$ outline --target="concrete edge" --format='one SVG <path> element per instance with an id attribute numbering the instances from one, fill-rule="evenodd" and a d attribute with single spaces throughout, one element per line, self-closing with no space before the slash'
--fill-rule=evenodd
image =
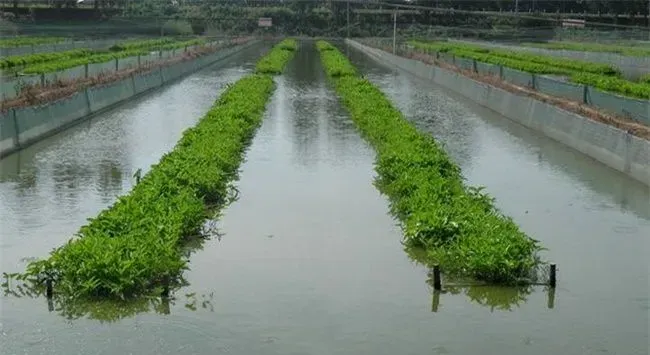
<path id="1" fill-rule="evenodd" d="M 650 142 L 632 135 L 620 129 L 601 123 L 527 96 L 517 95 L 502 89 L 472 79 L 461 74 L 415 60 L 396 56 L 385 51 L 366 46 L 347 38 L 345 42 L 358 49 L 381 63 L 395 66 L 419 77 L 428 79 L 504 116 L 578 151 L 649 186 L 650 186 Z"/>
<path id="2" fill-rule="evenodd" d="M 95 111 L 90 110 L 90 106 L 87 108 L 90 113 L 62 122 L 54 123 L 45 121 L 44 125 L 52 126 L 50 128 L 41 132 L 37 135 L 26 140 L 20 140 L 21 132 L 17 132 L 9 144 L 9 139 L 4 139 L 0 145 L 0 159 L 17 152 L 47 138 L 83 122 L 84 121 L 120 106 L 125 103 L 138 98 L 184 78 L 199 70 L 206 68 L 223 60 L 255 44 L 259 43 L 260 40 L 253 40 L 247 43 L 224 49 L 223 50 L 227 52 L 222 55 L 217 55 L 218 52 L 211 54 L 215 56 L 214 60 L 205 62 L 205 64 L 184 72 L 177 76 L 166 79 L 162 78 L 162 85 L 152 87 L 140 92 L 136 92 L 122 100 L 117 101 L 107 106 L 100 108 Z M 63 98 L 40 106 L 45 107 L 57 104 L 68 99 Z M 192 64 L 201 60 L 206 60 L 206 55 L 183 63 L 188 64 Z M 17 109 L 11 109 L 14 113 L 18 110 L 31 109 L 35 107 L 33 106 Z M 141 75 L 146 75 L 151 74 L 151 72 L 146 72 Z M 132 82 L 132 78 L 123 79 Z M 120 82 L 110 83 L 115 84 Z"/>

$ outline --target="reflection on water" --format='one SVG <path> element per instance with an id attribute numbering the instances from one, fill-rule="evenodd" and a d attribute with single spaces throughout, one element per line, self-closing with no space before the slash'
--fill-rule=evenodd
<path id="1" fill-rule="evenodd" d="M 3 282 L 0 286 L 4 297 L 23 298 L 46 298 L 48 311 L 55 313 L 69 320 L 85 318 L 102 322 L 115 322 L 121 319 L 129 318 L 141 313 L 147 313 L 170 314 L 170 305 L 174 306 L 181 297 L 175 295 L 182 289 L 188 289 L 191 285 L 182 275 L 178 275 L 167 287 L 154 290 L 149 296 L 143 296 L 138 298 L 113 300 L 72 299 L 55 294 L 51 297 L 46 297 L 46 288 L 44 283 L 35 284 L 28 281 L 24 283 L 16 273 L 3 273 Z M 210 240 L 214 235 L 218 240 L 221 236 L 214 223 L 207 222 L 203 227 L 202 235 L 188 239 L 183 243 L 182 252 L 185 259 L 189 262 L 191 255 L 203 249 L 205 242 Z M 186 293 L 184 297 L 184 308 L 195 311 L 199 308 L 206 309 L 213 312 L 212 301 L 214 294 L 201 295 L 199 299 L 195 293 Z M 229 198 L 227 203 L 232 203 L 235 199 Z"/>
<path id="2" fill-rule="evenodd" d="M 443 287 L 443 290 L 432 290 L 431 312 L 438 312 L 441 308 L 441 302 L 448 300 L 452 297 L 461 297 L 457 295 L 465 297 L 473 303 L 489 309 L 491 312 L 498 311 L 505 311 L 509 312 L 517 310 L 528 301 L 528 297 L 534 292 L 542 290 L 547 294 L 547 302 L 546 307 L 550 310 L 555 307 L 555 288 L 534 286 L 510 287 L 501 287 L 485 285 L 458 285 L 448 284 Z M 433 288 L 433 281 L 429 278 L 426 283 Z"/>
<path id="3" fill-rule="evenodd" d="M 187 310 L 194 311 L 214 312 L 214 293 L 197 295 L 196 293 L 191 293 L 166 297 L 140 297 L 135 299 L 123 300 L 72 300 L 54 295 L 52 298 L 46 298 L 44 288 L 29 288 L 24 285 L 16 284 L 14 280 L 9 280 L 5 274 L 5 278 L 2 285 L 4 297 L 20 298 L 45 299 L 46 303 L 42 306 L 47 307 L 48 312 L 53 313 L 68 320 L 90 319 L 105 323 L 114 323 L 120 320 L 130 318 L 140 314 L 153 313 L 163 315 L 171 315 L 171 309 L 180 304 Z M 186 281 L 176 286 L 176 290 L 190 285 Z"/>

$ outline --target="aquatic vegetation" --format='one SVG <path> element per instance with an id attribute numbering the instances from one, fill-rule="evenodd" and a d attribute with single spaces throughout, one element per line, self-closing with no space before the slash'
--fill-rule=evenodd
<path id="1" fill-rule="evenodd" d="M 229 200 L 230 183 L 237 178 L 238 168 L 244 153 L 262 119 L 266 104 L 274 89 L 273 79 L 270 75 L 252 74 L 230 86 L 195 127 L 186 130 L 174 149 L 162 157 L 138 182 L 129 194 L 119 197 L 115 203 L 83 226 L 74 238 L 52 252 L 47 259 L 30 262 L 25 273 L 15 278 L 29 284 L 40 284 L 46 279 L 53 280 L 55 293 L 67 298 L 126 298 L 144 294 L 178 283 L 187 264 L 182 247 L 184 243 L 200 235 L 205 219 L 217 213 Z M 281 69 L 286 62 L 276 64 Z"/>
<path id="2" fill-rule="evenodd" d="M 158 48 L 164 45 L 171 44 L 177 41 L 172 38 L 157 38 L 159 39 L 139 40 L 129 40 L 118 43 L 110 47 L 109 50 L 114 51 L 122 51 L 138 49 L 143 49 Z"/>
<path id="3" fill-rule="evenodd" d="M 68 60 L 75 58 L 86 57 L 92 55 L 93 51 L 86 49 L 75 49 L 75 50 L 56 52 L 42 53 L 4 57 L 0 59 L 0 68 L 10 68 L 20 66 L 29 65 L 51 61 Z"/>
<path id="4" fill-rule="evenodd" d="M 266 74 L 278 74 L 282 72 L 284 68 L 284 64 L 292 58 L 297 48 L 297 42 L 293 39 L 285 39 L 273 47 L 269 53 L 261 60 L 256 65 L 255 73 Z"/>
<path id="5" fill-rule="evenodd" d="M 606 91 L 636 98 L 650 99 L 650 84 L 643 80 L 636 82 L 620 78 L 621 74 L 619 70 L 610 65 L 546 56 L 535 53 L 519 52 L 485 48 L 477 45 L 449 42 L 430 42 L 408 41 L 414 47 L 422 50 L 453 54 L 458 57 L 473 59 L 478 61 L 502 66 L 535 74 L 548 74 L 565 75 L 573 82 L 591 86 Z"/>
<path id="6" fill-rule="evenodd" d="M 190 40 L 190 41 L 165 43 L 161 45 L 157 42 L 148 42 L 131 48 L 127 45 L 126 49 L 115 51 L 95 51 L 88 55 L 79 57 L 77 56 L 63 57 L 57 60 L 52 60 L 27 66 L 21 72 L 25 74 L 35 74 L 48 73 L 67 69 L 87 64 L 108 62 L 112 60 L 123 58 L 149 54 L 151 50 L 168 50 L 202 44 L 206 42 L 202 40 Z"/>
<path id="7" fill-rule="evenodd" d="M 523 43 L 524 46 L 559 50 L 565 49 L 564 50 L 584 51 L 591 52 L 606 52 L 615 53 L 628 56 L 637 56 L 641 57 L 650 56 L 650 48 L 641 46 L 633 46 L 615 45 L 599 43 L 591 43 L 573 42 L 564 41 L 560 42 L 536 43 Z"/>
<path id="8" fill-rule="evenodd" d="M 19 37 L 0 39 L 0 47 L 16 47 L 30 45 L 35 45 L 48 44 L 59 43 L 65 41 L 65 38 L 59 37 L 40 37 L 22 36 L 24 37 Z"/>
<path id="9" fill-rule="evenodd" d="M 357 75 L 357 70 L 347 59 L 338 52 L 336 48 L 329 43 L 322 41 L 318 41 L 316 44 L 321 56 L 321 60 L 325 63 L 324 68 L 327 75 L 331 77 L 353 76 Z"/>
<path id="10" fill-rule="evenodd" d="M 427 263 L 439 263 L 445 273 L 497 283 L 515 283 L 529 276 L 539 264 L 536 254 L 541 248 L 536 241 L 524 234 L 512 219 L 502 214 L 494 205 L 494 200 L 480 188 L 465 186 L 460 169 L 430 135 L 422 133 L 409 123 L 376 86 L 357 75 L 329 76 L 341 100 L 364 137 L 377 151 L 375 170 L 379 173 L 374 185 L 389 198 L 391 213 L 400 221 L 403 232 L 403 242 L 407 248 L 425 248 Z M 337 50 L 327 49 L 320 52 L 323 63 L 328 73 L 335 73 L 339 71 L 331 66 L 350 65 L 348 60 Z"/>
<path id="11" fill-rule="evenodd" d="M 597 88 L 601 90 L 636 98 L 650 100 L 650 82 L 634 82 L 616 77 L 611 77 L 586 73 L 575 73 L 570 76 L 571 81 L 582 84 L 588 85 Z"/>
<path id="12" fill-rule="evenodd" d="M 510 50 L 487 48 L 477 45 L 453 42 L 431 42 L 409 41 L 408 43 L 417 48 L 432 50 L 437 52 L 450 53 L 461 57 L 480 60 L 472 57 L 477 53 L 488 55 L 480 58 L 504 58 L 527 63 L 534 68 L 536 63 L 549 70 L 554 70 L 565 69 L 574 72 L 574 71 L 616 76 L 620 75 L 620 71 L 612 65 L 597 63 L 565 58 L 561 58 L 543 55 L 524 51 L 520 52 Z"/>

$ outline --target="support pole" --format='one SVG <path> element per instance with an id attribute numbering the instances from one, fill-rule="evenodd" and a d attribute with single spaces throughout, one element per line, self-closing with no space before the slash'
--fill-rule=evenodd
<path id="1" fill-rule="evenodd" d="M 397 8 L 394 13 L 393 34 L 393 54 L 396 54 L 396 26 L 397 12 Z"/>
<path id="2" fill-rule="evenodd" d="M 441 289 L 441 282 L 440 271 L 440 267 L 437 263 L 433 268 L 434 289 L 440 291 Z"/>
<path id="3" fill-rule="evenodd" d="M 52 280 L 49 276 L 46 280 L 46 296 L 49 300 L 50 299 L 53 297 L 53 289 Z"/>
<path id="4" fill-rule="evenodd" d="M 432 306 L 431 311 L 433 312 L 437 312 L 439 308 L 440 298 L 440 291 L 436 290 L 434 290 L 432 300 Z"/>
<path id="5" fill-rule="evenodd" d="M 551 288 L 555 288 L 556 286 L 556 264 L 550 264 L 550 273 L 549 284 Z"/>
<path id="6" fill-rule="evenodd" d="M 348 0 L 347 3 L 347 9 L 346 13 L 347 21 L 347 34 L 346 38 L 350 38 L 350 4 Z"/>

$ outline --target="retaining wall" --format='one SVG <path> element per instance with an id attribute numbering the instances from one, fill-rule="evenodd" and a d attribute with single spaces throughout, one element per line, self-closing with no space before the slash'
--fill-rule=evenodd
<path id="1" fill-rule="evenodd" d="M 650 186 L 650 142 L 627 133 L 619 129 L 564 110 L 556 106 L 539 101 L 530 97 L 517 95 L 493 86 L 476 81 L 461 74 L 438 67 L 429 65 L 416 60 L 399 57 L 381 50 L 369 47 L 347 39 L 346 42 L 381 62 L 394 65 L 420 77 L 427 78 L 503 115 L 508 118 L 532 129 L 542 132 L 547 136 L 626 174 L 643 183 Z"/>
<path id="2" fill-rule="evenodd" d="M 456 40 L 450 39 L 450 41 L 478 45 L 485 47 L 510 50 L 519 51 L 525 51 L 544 55 L 585 61 L 597 63 L 609 64 L 619 68 L 625 77 L 631 80 L 635 80 L 646 74 L 650 74 L 650 57 L 638 57 L 626 56 L 614 53 L 564 50 L 559 50 L 531 47 L 516 46 L 489 42 L 478 41 Z"/>
<path id="3" fill-rule="evenodd" d="M 462 69 L 471 70 L 480 74 L 489 75 L 498 75 L 501 79 L 517 85 L 530 88 L 549 95 L 566 98 L 610 112 L 616 115 L 623 116 L 644 124 L 650 127 L 650 100 L 637 99 L 603 91 L 588 85 L 567 82 L 564 78 L 558 76 L 534 74 L 502 66 L 496 66 L 497 70 L 489 64 L 470 59 L 458 57 L 445 53 L 429 53 L 435 55 L 438 60 L 454 65 Z M 407 46 L 400 46 L 397 54 L 411 55 L 411 49 Z"/>
<path id="4" fill-rule="evenodd" d="M 186 51 L 201 46 L 192 46 L 192 47 L 158 51 L 153 51 L 149 54 L 115 59 L 105 62 L 88 64 L 53 72 L 41 74 L 21 75 L 16 77 L 8 76 L 0 78 L 0 98 L 4 100 L 16 97 L 21 92 L 20 87 L 25 85 L 44 84 L 64 79 L 69 79 L 84 78 L 96 76 L 102 73 L 109 73 L 150 64 L 180 55 Z M 214 46 L 218 42 L 206 43 L 206 46 Z"/>
<path id="5" fill-rule="evenodd" d="M 0 47 L 0 56 L 4 57 L 9 56 L 34 54 L 39 53 L 65 51 L 76 49 L 104 49 L 110 47 L 114 44 L 125 41 L 122 39 L 112 39 L 108 40 L 78 41 L 66 41 L 58 43 L 50 44 L 30 45 L 14 47 Z"/>
<path id="6" fill-rule="evenodd" d="M 251 41 L 247 43 L 223 49 L 217 52 L 188 61 L 178 63 L 165 67 L 161 67 L 149 72 L 130 76 L 122 80 L 105 85 L 87 88 L 66 98 L 42 105 L 8 110 L 0 113 L 0 158 L 38 141 L 81 121 L 86 118 L 115 106 L 124 101 L 159 87 L 194 72 L 255 44 L 258 41 Z"/>

